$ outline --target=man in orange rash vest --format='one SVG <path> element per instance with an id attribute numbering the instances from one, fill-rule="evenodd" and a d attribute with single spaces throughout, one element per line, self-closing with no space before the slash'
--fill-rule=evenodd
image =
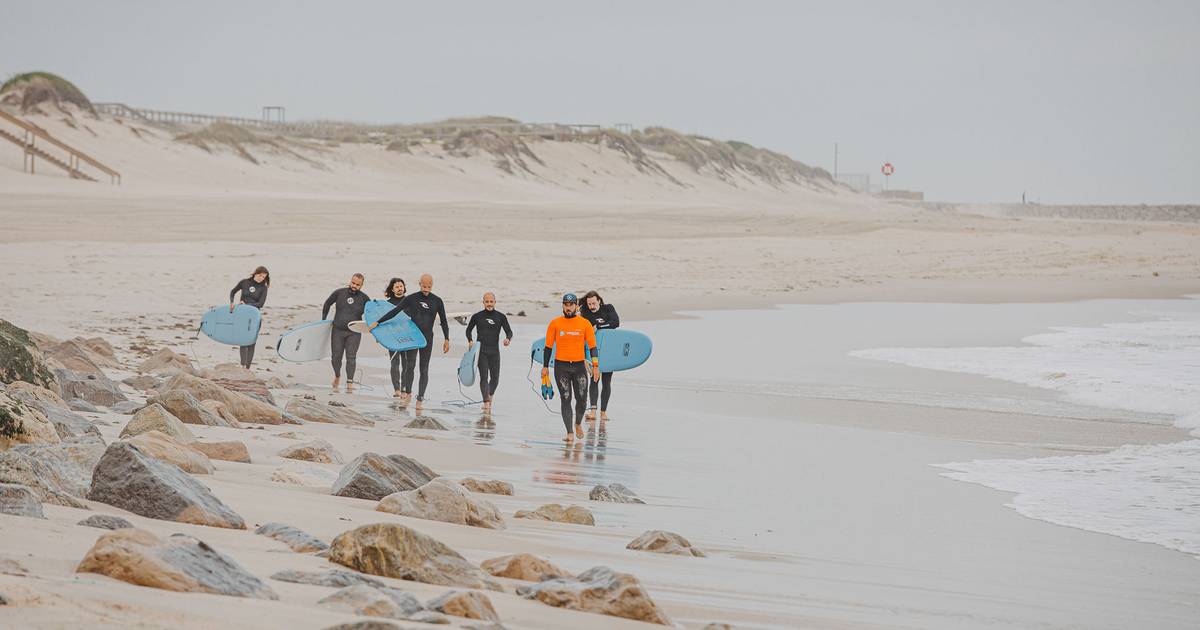
<path id="1" fill-rule="evenodd" d="M 578 301 L 575 294 L 569 292 L 563 296 L 562 304 L 563 316 L 552 320 L 547 328 L 543 353 L 543 367 L 541 373 L 544 379 L 549 373 L 549 364 L 552 354 L 555 362 L 554 374 L 559 394 L 562 418 L 566 431 L 565 442 L 571 443 L 576 437 L 582 440 L 585 436 L 582 426 L 587 401 L 588 385 L 588 370 L 585 360 L 590 352 L 592 379 L 599 380 L 600 373 L 594 328 L 589 321 L 578 315 Z"/>

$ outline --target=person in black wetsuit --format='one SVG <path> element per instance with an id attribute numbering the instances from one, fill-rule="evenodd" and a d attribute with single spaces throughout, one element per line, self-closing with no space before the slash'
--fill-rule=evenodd
<path id="1" fill-rule="evenodd" d="M 433 281 L 431 274 L 423 274 L 419 281 L 420 291 L 406 296 L 400 303 L 371 326 L 372 328 L 389 320 L 402 311 L 406 313 L 418 327 L 427 341 L 426 345 L 418 350 L 420 377 L 418 388 L 416 411 L 420 412 L 429 380 L 428 370 L 433 346 L 433 329 L 436 317 L 440 319 L 444 339 L 443 353 L 447 353 L 450 347 L 449 330 L 443 300 L 431 292 Z M 404 388 L 411 393 L 413 373 L 409 372 L 404 383 Z"/>
<path id="2" fill-rule="evenodd" d="M 331 335 L 331 361 L 335 377 L 331 386 L 335 391 L 339 385 L 343 355 L 345 356 L 347 380 L 346 393 L 353 392 L 353 381 L 356 368 L 356 358 L 362 335 L 347 328 L 349 323 L 362 320 L 365 304 L 370 298 L 361 290 L 365 279 L 361 273 L 356 273 L 351 278 L 347 286 L 333 291 L 323 305 L 322 319 L 327 319 L 330 308 L 336 305 Z"/>
<path id="3" fill-rule="evenodd" d="M 394 390 L 394 398 L 406 398 L 411 392 L 411 374 L 416 362 L 417 349 L 389 353 L 390 359 L 390 375 Z M 406 294 L 406 285 L 403 279 L 395 277 L 389 281 L 384 293 L 385 299 L 394 306 L 398 306 Z M 402 384 L 402 378 L 409 383 L 409 389 L 403 389 Z"/>
<path id="4" fill-rule="evenodd" d="M 266 267 L 258 266 L 250 276 L 240 281 L 230 292 L 230 313 L 235 309 L 237 302 L 237 293 L 241 293 L 240 302 L 261 310 L 265 304 L 268 290 L 270 286 L 270 275 Z M 257 343 L 240 347 L 240 364 L 247 369 L 250 369 L 254 356 Z"/>
<path id="5" fill-rule="evenodd" d="M 501 312 L 495 310 L 496 299 L 494 293 L 488 292 L 483 295 L 483 303 L 484 309 L 474 314 L 469 321 L 466 330 L 468 349 L 473 345 L 472 332 L 477 328 L 480 345 L 478 360 L 479 383 L 484 411 L 491 411 L 492 399 L 498 385 L 500 362 L 499 336 L 502 329 L 506 336 L 502 344 L 507 347 L 513 338 L 513 334 L 506 316 Z"/>
<path id="6" fill-rule="evenodd" d="M 596 330 L 615 329 L 619 327 L 620 322 L 616 309 L 610 304 L 606 304 L 596 291 L 590 291 L 585 294 L 584 305 L 580 314 L 592 324 Z M 607 409 L 611 394 L 612 372 L 602 372 L 600 382 L 592 381 L 589 388 L 590 408 L 585 418 L 589 420 L 595 420 L 596 414 L 597 398 L 600 403 L 600 417 L 602 422 L 608 421 Z"/>

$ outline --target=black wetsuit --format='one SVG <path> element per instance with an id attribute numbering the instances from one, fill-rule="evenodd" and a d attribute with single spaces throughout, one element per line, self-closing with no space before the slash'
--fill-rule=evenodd
<path id="1" fill-rule="evenodd" d="M 353 381 L 356 369 L 356 358 L 361 340 L 361 334 L 350 330 L 347 325 L 354 321 L 362 320 L 365 305 L 369 298 L 362 290 L 354 291 L 347 287 L 343 287 L 332 292 L 323 305 L 322 319 L 327 319 L 331 306 L 336 306 L 331 335 L 331 362 L 336 377 L 340 378 L 343 353 L 345 357 L 347 380 Z"/>
<path id="2" fill-rule="evenodd" d="M 477 328 L 480 347 L 478 353 L 478 361 L 479 383 L 482 399 L 486 402 L 491 400 L 498 386 L 500 363 L 499 335 L 502 330 L 509 341 L 514 337 L 506 316 L 498 311 L 484 309 L 474 314 L 469 321 L 466 330 L 466 335 L 468 342 L 472 341 L 472 331 Z"/>
<path id="3" fill-rule="evenodd" d="M 591 323 L 597 330 L 614 329 L 618 328 L 620 324 L 619 317 L 614 307 L 610 304 L 602 304 L 597 312 L 592 312 L 586 305 L 581 308 L 580 314 Z M 601 372 L 601 382 L 590 381 L 589 390 L 590 406 L 595 409 L 599 397 L 601 411 L 606 411 L 611 395 L 612 372 Z"/>
<path id="4" fill-rule="evenodd" d="M 255 282 L 252 278 L 247 278 L 240 281 L 230 292 L 230 303 L 235 303 L 237 293 L 241 292 L 241 302 L 261 310 L 265 304 L 268 288 L 267 284 Z M 256 344 L 249 345 L 240 347 L 240 362 L 243 367 L 250 369 L 255 354 Z"/>
<path id="5" fill-rule="evenodd" d="M 379 319 L 379 323 L 384 323 L 403 311 L 412 319 L 427 341 L 426 345 L 417 351 L 419 360 L 420 372 L 417 400 L 422 402 L 428 385 L 429 376 L 428 372 L 433 346 L 433 331 L 436 317 L 440 319 L 444 339 L 448 340 L 449 332 L 443 301 L 433 293 L 416 292 L 405 296 L 396 307 Z M 404 391 L 411 391 L 413 374 L 409 371 L 404 382 Z"/>

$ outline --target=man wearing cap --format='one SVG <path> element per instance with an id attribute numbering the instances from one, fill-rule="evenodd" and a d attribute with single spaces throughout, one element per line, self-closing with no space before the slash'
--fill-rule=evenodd
<path id="1" fill-rule="evenodd" d="M 552 354 L 555 361 L 554 374 L 559 393 L 561 413 L 566 431 L 565 442 L 571 443 L 576 438 L 583 439 L 585 435 L 582 426 L 587 401 L 588 383 L 587 352 L 591 357 L 591 375 L 594 381 L 600 377 L 594 327 L 586 319 L 578 316 L 578 301 L 575 294 L 568 293 L 563 296 L 562 303 L 563 316 L 551 321 L 547 329 L 543 354 L 543 367 L 541 373 L 544 379 L 549 373 L 549 364 Z"/>

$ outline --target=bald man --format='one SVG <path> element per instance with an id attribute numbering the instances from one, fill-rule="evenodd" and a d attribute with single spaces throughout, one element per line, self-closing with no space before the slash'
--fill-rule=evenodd
<path id="1" fill-rule="evenodd" d="M 478 356 L 479 383 L 484 411 L 490 411 L 492 406 L 492 398 L 498 386 L 500 363 L 500 353 L 499 338 L 501 330 L 505 333 L 504 346 L 508 346 L 513 336 L 512 331 L 506 316 L 495 309 L 496 299 L 494 293 L 488 292 L 483 295 L 483 309 L 472 316 L 467 326 L 466 333 L 469 349 L 474 343 L 472 332 L 478 328 L 478 340 L 481 345 Z"/>
<path id="2" fill-rule="evenodd" d="M 431 275 L 425 274 L 420 277 L 419 283 L 420 291 L 408 295 L 394 308 L 378 320 L 379 325 L 386 322 L 402 311 L 406 313 L 421 331 L 427 342 L 418 352 L 420 374 L 416 407 L 417 412 L 421 409 L 429 379 L 428 370 L 432 352 L 435 319 L 440 319 L 444 340 L 442 353 L 447 353 L 450 347 L 449 330 L 443 302 L 439 297 L 432 293 L 433 279 Z M 411 391 L 412 386 L 413 372 L 409 370 L 404 376 L 403 391 Z"/>

